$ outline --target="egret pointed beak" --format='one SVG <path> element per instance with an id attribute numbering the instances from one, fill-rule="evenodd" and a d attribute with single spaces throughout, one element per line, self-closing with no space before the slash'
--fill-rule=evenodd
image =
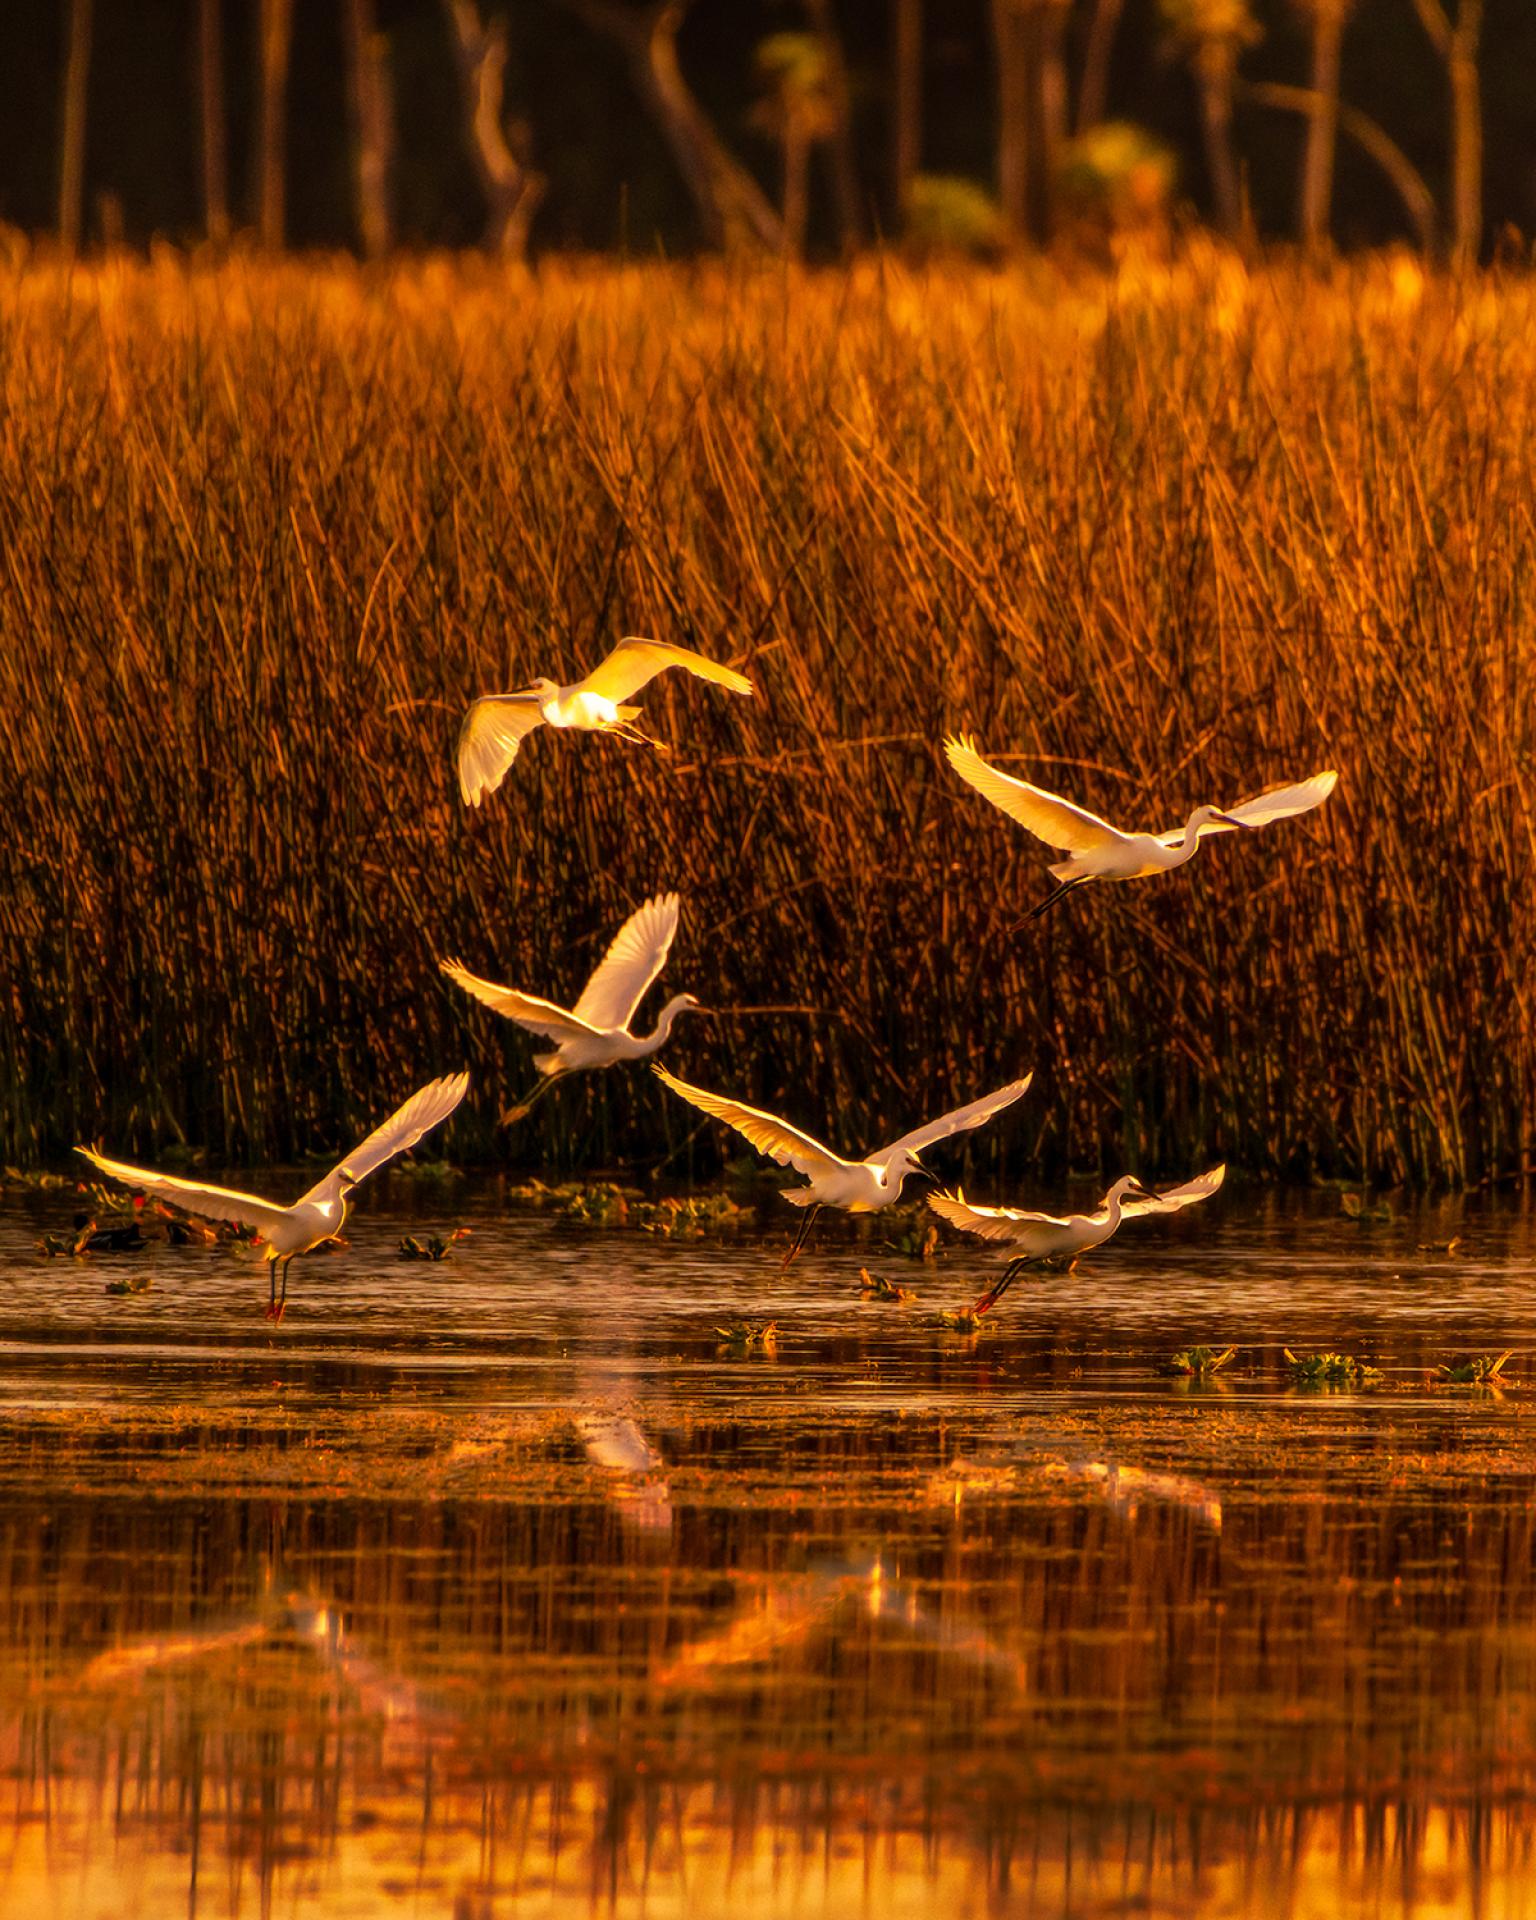
<path id="1" fill-rule="evenodd" d="M 1229 814 L 1216 811 L 1212 816 L 1215 821 L 1240 830 L 1247 830 L 1247 823 Z"/>
<path id="2" fill-rule="evenodd" d="M 1160 1200 L 1161 1196 L 1154 1190 L 1137 1180 L 1127 1191 L 1128 1197 L 1156 1201 Z"/>

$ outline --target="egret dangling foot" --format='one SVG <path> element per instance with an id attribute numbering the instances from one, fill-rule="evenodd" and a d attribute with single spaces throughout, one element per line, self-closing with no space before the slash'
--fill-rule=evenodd
<path id="1" fill-rule="evenodd" d="M 792 1245 L 782 1261 L 780 1272 L 785 1272 L 801 1251 L 816 1216 L 821 1210 L 822 1202 L 814 1202 L 805 1209 L 799 1229 Z"/>
<path id="2" fill-rule="evenodd" d="M 542 1097 L 550 1091 L 559 1080 L 565 1077 L 563 1071 L 555 1070 L 542 1079 L 524 1100 L 505 1110 L 501 1116 L 501 1124 L 507 1126 L 519 1124 L 524 1120 Z"/>
<path id="3" fill-rule="evenodd" d="M 1025 1268 L 1036 1263 L 1035 1256 L 1023 1256 L 1010 1261 L 999 1280 L 979 1297 L 970 1310 L 971 1314 L 978 1318 L 987 1313 L 1008 1290 L 1019 1273 Z"/>

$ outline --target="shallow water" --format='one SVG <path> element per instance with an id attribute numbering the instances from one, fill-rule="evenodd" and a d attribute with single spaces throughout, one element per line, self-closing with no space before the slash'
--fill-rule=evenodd
<path id="1" fill-rule="evenodd" d="M 496 1185 L 424 1191 L 398 1179 L 371 1190 L 342 1251 L 297 1263 L 282 1329 L 262 1321 L 263 1269 L 224 1247 L 46 1261 L 32 1243 L 69 1219 L 71 1197 L 6 1195 L 0 1214 L 0 1908 L 8 1915 L 529 1915 L 1438 1914 L 1536 1911 L 1536 1397 L 1522 1387 L 1536 1339 L 1536 1217 L 1512 1206 L 1446 1205 L 1366 1228 L 1339 1218 L 1334 1198 L 1222 1198 L 1196 1218 L 1141 1224 L 1067 1274 L 1020 1285 L 979 1338 L 946 1332 L 935 1313 L 974 1294 L 989 1259 L 905 1260 L 832 1224 L 784 1279 L 781 1238 L 677 1242 L 508 1211 Z M 1350 1350 L 1383 1370 L 1371 1391 L 1298 1391 L 1285 1348 Z M 1461 1354 L 1517 1348 L 1506 1391 L 1455 1389 L 1431 1371 Z M 444 1264 L 399 1261 L 396 1241 L 463 1220 L 476 1230 Z M 1206 1385 L 1159 1370 L 1188 1343 L 1240 1349 Z M 716 1331 L 737 1318 L 778 1321 L 776 1351 L 746 1351 Z M 858 1298 L 861 1264 L 913 1290 L 901 1305 Z M 107 1280 L 150 1273 L 145 1294 L 106 1296 Z"/>

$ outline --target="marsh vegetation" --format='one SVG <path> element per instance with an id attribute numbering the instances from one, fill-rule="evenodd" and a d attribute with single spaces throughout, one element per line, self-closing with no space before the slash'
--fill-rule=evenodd
<path id="1" fill-rule="evenodd" d="M 1261 268 L 1199 243 L 1171 264 L 1133 259 L 1112 275 L 860 267 L 830 276 L 723 268 L 549 266 L 536 280 L 484 264 L 134 263 L 4 272 L 0 441 L 0 712 L 1 1154 L 36 1162 L 87 1136 L 142 1155 L 182 1143 L 218 1162 L 320 1149 L 446 1060 L 507 1091 L 527 1080 L 525 1043 L 467 1008 L 436 971 L 443 952 L 553 992 L 586 976 L 608 929 L 648 890 L 678 888 L 686 910 L 669 977 L 717 1006 L 773 1004 L 798 1012 L 697 1022 L 677 1063 L 837 1137 L 877 1139 L 915 1085 L 956 1100 L 1032 1066 L 1041 1077 L 1016 1126 L 974 1144 L 982 1164 L 1160 1169 L 1225 1157 L 1250 1170 L 1454 1184 L 1521 1170 L 1533 1112 L 1531 579 L 1533 290 L 1525 277 L 1432 278 L 1408 258 Z M 1155 825 L 1320 765 L 1340 768 L 1339 793 L 1285 844 L 1225 840 L 1173 885 L 1101 890 L 1020 927 L 1043 884 L 1034 854 L 941 770 L 934 743 L 947 726 L 1111 815 Z M 761 697 L 722 703 L 658 681 L 648 713 L 670 756 L 588 739 L 533 742 L 497 802 L 467 818 L 454 791 L 451 743 L 468 696 L 556 660 L 574 670 L 623 632 L 653 632 L 749 665 Z M 460 1124 L 453 1150 L 575 1165 L 668 1155 L 673 1172 L 715 1164 L 645 1075 L 565 1087 L 520 1135 L 496 1132 L 494 1094 Z"/>

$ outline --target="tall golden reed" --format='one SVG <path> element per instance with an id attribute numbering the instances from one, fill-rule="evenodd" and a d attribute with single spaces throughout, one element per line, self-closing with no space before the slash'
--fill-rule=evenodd
<path id="1" fill-rule="evenodd" d="M 856 1143 L 1034 1065 L 1038 1092 L 983 1157 L 1154 1170 L 1225 1156 L 1253 1169 L 1469 1183 L 1525 1164 L 1536 1081 L 1532 1004 L 1536 301 L 1528 279 L 1435 280 L 1390 257 L 1318 273 L 1201 250 L 1100 278 L 860 266 L 846 276 L 577 264 L 526 275 L 433 260 L 370 276 L 344 263 L 19 265 L 0 275 L 0 1152 L 39 1157 L 86 1136 L 147 1152 L 181 1137 L 224 1159 L 335 1142 L 426 1076 L 467 1060 L 487 1095 L 455 1151 L 489 1147 L 502 1095 L 527 1083 L 526 1043 L 445 985 L 439 955 L 557 994 L 576 984 L 625 909 L 655 888 L 681 888 L 688 914 L 668 978 L 719 1005 L 780 1002 L 809 1012 L 694 1025 L 676 1064 Z M 1114 817 L 1154 826 L 1332 763 L 1341 789 L 1310 822 L 1211 846 L 1179 877 L 1079 894 L 1040 923 L 1019 924 L 1045 886 L 1038 849 L 943 770 L 936 741 L 951 726 Z M 624 631 L 655 632 L 752 665 L 761 698 L 728 702 L 674 676 L 652 688 L 647 715 L 675 754 L 540 735 L 480 814 L 459 805 L 451 745 L 473 692 L 588 663 Z M 587 1160 L 681 1144 L 691 1126 L 644 1074 L 566 1088 L 518 1151 Z"/>

